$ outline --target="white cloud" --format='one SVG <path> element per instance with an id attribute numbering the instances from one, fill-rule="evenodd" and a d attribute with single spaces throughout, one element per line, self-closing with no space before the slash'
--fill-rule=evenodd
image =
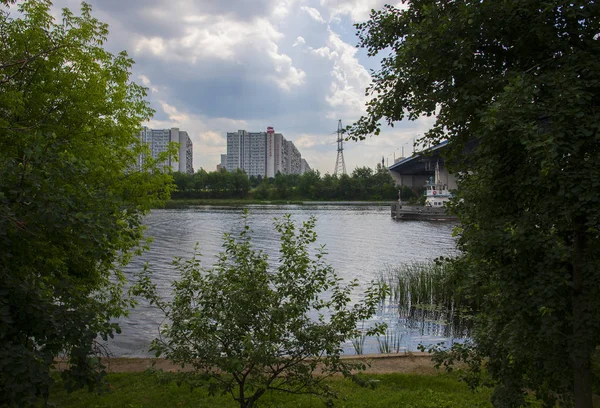
<path id="1" fill-rule="evenodd" d="M 175 122 L 180 122 L 186 119 L 186 116 L 178 111 L 177 108 L 163 101 L 163 102 L 160 103 L 163 111 L 168 115 L 170 121 Z"/>
<path id="2" fill-rule="evenodd" d="M 320 57 L 333 61 L 333 66 L 330 72 L 331 78 L 331 82 L 326 100 L 328 104 L 332 109 L 327 116 L 333 119 L 341 117 L 356 119 L 365 112 L 365 105 L 369 98 L 365 96 L 365 90 L 370 83 L 371 77 L 365 68 L 361 65 L 356 57 L 357 49 L 351 45 L 344 42 L 336 33 L 329 29 L 329 33 L 326 46 L 316 49 L 311 49 L 310 52 Z"/>
<path id="3" fill-rule="evenodd" d="M 321 23 L 325 23 L 325 21 L 322 17 L 320 12 L 316 9 L 311 7 L 303 6 L 302 5 L 301 10 L 305 11 L 310 17 L 316 21 Z"/>
<path id="4" fill-rule="evenodd" d="M 296 0 L 281 0 L 276 3 L 276 4 L 271 14 L 274 18 L 278 19 L 282 19 L 288 16 L 293 6 L 296 2 Z"/>
<path id="5" fill-rule="evenodd" d="M 191 15 L 183 18 L 184 30 L 181 35 L 166 39 L 159 37 L 151 37 L 139 36 L 135 41 L 134 49 L 136 54 L 147 55 L 173 63 L 204 66 L 212 60 L 222 60 L 232 64 L 247 65 L 250 69 L 257 64 L 261 66 L 264 77 L 273 81 L 282 89 L 287 91 L 304 83 L 306 73 L 295 66 L 291 58 L 279 50 L 278 42 L 282 40 L 284 36 L 268 19 L 263 18 L 242 22 L 233 20 L 226 16 L 218 16 L 208 19 L 203 16 Z M 270 64 L 271 71 L 265 70 L 265 61 Z"/>
<path id="6" fill-rule="evenodd" d="M 138 75 L 138 77 L 144 86 L 148 88 L 154 93 L 158 93 L 158 88 L 155 86 L 153 86 L 149 78 L 145 75 L 141 74 L 142 75 Z"/>
<path id="7" fill-rule="evenodd" d="M 200 133 L 200 139 L 208 146 L 216 146 L 220 148 L 221 150 L 223 147 L 224 137 L 218 133 L 214 131 L 206 131 Z M 225 152 L 225 150 L 221 151 Z"/>
<path id="8" fill-rule="evenodd" d="M 329 47 L 325 46 L 317 49 L 311 49 L 310 52 L 320 57 L 326 58 L 329 59 L 333 59 L 338 57 L 338 54 L 332 51 Z"/>
<path id="9" fill-rule="evenodd" d="M 292 46 L 294 47 L 305 44 L 305 40 L 302 36 L 298 36 L 296 40 L 293 44 Z"/>
<path id="10" fill-rule="evenodd" d="M 343 125 L 349 125 L 363 114 L 366 100 L 363 92 L 370 82 L 370 76 L 364 66 L 363 54 L 356 51 L 352 36 L 349 40 L 342 33 L 351 33 L 356 30 L 348 23 L 367 20 L 371 8 L 380 9 L 386 0 L 250 0 L 242 1 L 142 0 L 88 0 L 94 8 L 94 16 L 110 24 L 111 33 L 107 43 L 111 53 L 126 49 L 138 63 L 133 67 L 133 77 L 150 90 L 148 99 L 158 114 L 147 125 L 154 128 L 178 127 L 188 132 L 194 144 L 194 167 L 214 170 L 221 154 L 226 153 L 226 132 L 240 129 L 259 130 L 271 125 L 281 128 L 286 138 L 293 141 L 312 167 L 324 173 L 333 171 L 336 155 L 335 130 L 338 119 L 343 118 Z M 358 143 L 350 142 L 344 143 L 346 164 L 349 172 L 358 166 L 375 166 L 384 154 L 392 162 L 394 153 L 403 147 L 412 148 L 412 138 L 426 131 L 429 121 L 401 122 L 394 128 L 383 127 L 381 135 Z M 55 9 L 66 6 L 76 12 L 80 7 L 79 0 L 54 0 Z M 338 21 L 330 30 L 327 22 Z"/>
<path id="11" fill-rule="evenodd" d="M 389 0 L 320 0 L 320 4 L 323 8 L 327 8 L 330 12 L 331 20 L 339 19 L 339 15 L 346 15 L 350 17 L 353 22 L 360 22 L 368 20 L 372 9 L 378 10 L 382 9 L 385 4 L 390 4 Z M 400 1 L 394 6 L 398 8 L 404 8 L 407 6 Z"/>
<path id="12" fill-rule="evenodd" d="M 294 140 L 294 144 L 300 149 L 304 148 L 309 149 L 319 145 L 324 145 L 331 141 L 329 141 L 318 135 L 303 134 Z"/>

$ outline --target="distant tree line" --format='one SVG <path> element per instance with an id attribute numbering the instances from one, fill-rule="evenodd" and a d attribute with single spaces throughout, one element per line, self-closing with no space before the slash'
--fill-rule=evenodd
<path id="1" fill-rule="evenodd" d="M 328 174 L 321 175 L 319 171 L 311 171 L 302 175 L 278 173 L 275 177 L 269 178 L 258 176 L 247 176 L 240 168 L 231 172 L 224 170 L 213 172 L 207 172 L 202 169 L 193 174 L 174 173 L 174 179 L 177 189 L 171 198 L 227 199 L 226 198 L 269 200 L 305 199 L 310 200 L 393 200 L 398 198 L 398 189 L 395 185 L 394 181 L 386 168 L 380 165 L 374 170 L 368 167 L 358 167 L 349 175 L 345 174 L 340 176 Z M 403 200 L 410 199 L 415 193 L 409 188 L 403 188 L 402 193 Z"/>

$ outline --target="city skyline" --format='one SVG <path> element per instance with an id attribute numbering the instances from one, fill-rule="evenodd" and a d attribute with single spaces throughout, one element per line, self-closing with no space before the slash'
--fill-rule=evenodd
<path id="1" fill-rule="evenodd" d="M 371 9 L 381 9 L 386 0 L 258 0 L 251 2 L 241 0 L 228 2 L 170 0 L 88 0 L 94 16 L 109 25 L 110 33 L 105 45 L 113 54 L 125 50 L 136 61 L 130 79 L 148 88 L 148 101 L 156 112 L 154 118 L 143 125 L 157 129 L 177 127 L 187 130 L 193 143 L 195 168 L 215 169 L 226 146 L 226 132 L 235 129 L 264 129 L 272 125 L 297 147 L 313 168 L 323 173 L 333 173 L 337 154 L 335 132 L 340 118 L 345 126 L 355 122 L 365 110 L 365 90 L 370 84 L 369 69 L 377 69 L 383 56 L 368 58 L 365 50 L 356 48 L 357 40 L 353 24 L 366 20 Z M 374 167 L 385 156 L 390 165 L 404 147 L 407 157 L 412 150 L 412 141 L 428 128 L 434 118 L 427 118 L 412 122 L 395 123 L 393 128 L 384 126 L 381 135 L 356 143 L 344 143 L 344 155 L 348 171 L 364 166 Z M 80 0 L 54 0 L 53 12 L 59 20 L 61 8 L 67 7 L 79 15 Z"/>

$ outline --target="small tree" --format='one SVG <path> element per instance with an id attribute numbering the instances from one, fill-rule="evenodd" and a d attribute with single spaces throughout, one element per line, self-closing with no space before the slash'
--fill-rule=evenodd
<path id="1" fill-rule="evenodd" d="M 158 356 L 163 355 L 175 363 L 192 368 L 192 375 L 205 378 L 210 391 L 228 393 L 243 407 L 251 407 L 267 391 L 335 396 L 322 380 L 335 373 L 350 375 L 352 370 L 364 368 L 363 364 L 341 359 L 342 342 L 357 335 L 357 323 L 373 315 L 386 287 L 369 286 L 363 300 L 351 306 L 350 294 L 357 285 L 356 281 L 343 285 L 331 266 L 325 264 L 323 247 L 319 247 L 314 257 L 309 254 L 309 245 L 316 241 L 314 217 L 297 230 L 289 215 L 275 222 L 275 228 L 281 237 L 280 260 L 276 268 L 270 266 L 267 255 L 252 248 L 249 228 L 245 214 L 244 227 L 237 239 L 228 234 L 224 236 L 224 250 L 213 268 L 206 270 L 201 267 L 197 252 L 190 260 L 176 260 L 175 264 L 181 273 L 181 279 L 173 284 L 174 296 L 172 301 L 165 301 L 159 296 L 148 272 L 142 274 L 137 290 L 164 312 L 170 324 L 164 327 L 160 338 L 153 341 L 152 348 Z M 371 331 L 374 335 L 385 328 L 378 324 Z"/>

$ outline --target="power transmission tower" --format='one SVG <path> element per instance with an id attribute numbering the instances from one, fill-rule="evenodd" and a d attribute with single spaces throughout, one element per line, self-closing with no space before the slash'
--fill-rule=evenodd
<path id="1" fill-rule="evenodd" d="M 334 175 L 337 175 L 339 171 L 342 174 L 346 174 L 346 168 L 343 153 L 343 138 L 342 136 L 343 132 L 342 121 L 340 120 L 338 121 L 337 140 L 337 156 L 335 168 Z"/>

